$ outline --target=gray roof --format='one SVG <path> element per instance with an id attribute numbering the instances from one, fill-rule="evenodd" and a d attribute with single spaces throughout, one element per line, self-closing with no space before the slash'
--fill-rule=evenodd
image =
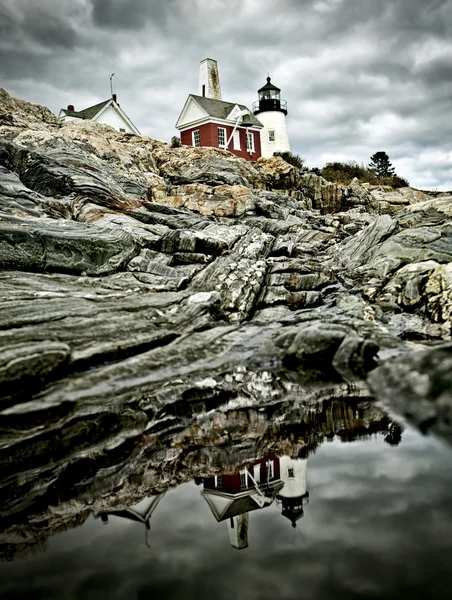
<path id="1" fill-rule="evenodd" d="M 100 112 L 112 99 L 107 99 L 109 100 L 104 101 L 93 106 L 87 108 L 81 111 L 72 111 L 64 109 L 63 108 L 63 112 L 68 116 L 90 120 Z"/>
<path id="2" fill-rule="evenodd" d="M 234 107 L 238 105 L 241 110 L 247 110 L 250 114 L 250 120 L 254 126 L 263 127 L 263 125 L 254 115 L 249 108 L 244 105 L 214 99 L 191 94 L 190 95 L 209 116 L 220 119 L 226 119 Z"/>

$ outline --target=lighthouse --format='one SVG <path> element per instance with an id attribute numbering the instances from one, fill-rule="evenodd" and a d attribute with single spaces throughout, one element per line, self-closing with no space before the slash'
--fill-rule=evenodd
<path id="1" fill-rule="evenodd" d="M 287 104 L 286 100 L 281 100 L 280 89 L 271 83 L 271 78 L 267 76 L 267 82 L 263 87 L 258 90 L 259 100 L 253 104 L 253 111 L 254 115 L 259 115 L 259 120 L 264 126 L 260 133 L 261 137 L 261 155 L 264 157 L 271 157 L 276 152 L 290 152 L 290 147 L 289 140 L 286 126 Z"/>

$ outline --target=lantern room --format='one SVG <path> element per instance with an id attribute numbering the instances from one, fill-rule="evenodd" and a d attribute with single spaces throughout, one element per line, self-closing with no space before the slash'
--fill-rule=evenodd
<path id="1" fill-rule="evenodd" d="M 280 92 L 281 92 L 280 88 L 271 83 L 271 79 L 268 75 L 266 84 L 258 90 L 259 100 L 253 104 L 253 111 L 255 115 L 264 111 L 279 111 L 287 115 L 287 104 L 285 100 L 281 100 Z"/>

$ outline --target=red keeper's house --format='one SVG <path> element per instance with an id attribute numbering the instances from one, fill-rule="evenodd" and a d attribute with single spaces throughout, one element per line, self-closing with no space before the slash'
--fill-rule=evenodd
<path id="1" fill-rule="evenodd" d="M 261 157 L 261 140 L 260 131 L 264 126 L 247 107 L 241 104 L 226 102 L 221 99 L 221 93 L 217 63 L 211 59 L 206 59 L 200 63 L 199 95 L 189 94 L 175 127 L 179 130 L 182 144 L 197 147 L 213 147 L 227 149 L 235 155 L 250 161 L 254 161 Z"/>

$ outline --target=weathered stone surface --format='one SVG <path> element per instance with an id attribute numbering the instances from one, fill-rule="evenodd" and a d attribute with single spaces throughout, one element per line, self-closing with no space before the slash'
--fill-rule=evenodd
<path id="1" fill-rule="evenodd" d="M 452 344 L 447 344 L 438 347 L 407 354 L 387 362 L 372 373 L 369 379 L 373 391 L 378 399 L 418 426 L 426 432 L 431 431 L 443 437 L 452 443 Z"/>
<path id="2" fill-rule="evenodd" d="M 226 184 L 231 186 L 240 185 L 255 187 L 262 185 L 262 177 L 252 163 L 236 157 L 227 151 L 214 148 L 197 148 L 184 146 L 180 148 L 171 149 L 167 147 L 158 148 L 154 152 L 154 158 L 161 174 L 165 180 L 174 185 L 197 183 L 213 186 Z"/>
<path id="3" fill-rule="evenodd" d="M 427 297 L 427 311 L 429 315 L 434 321 L 447 324 L 452 334 L 452 262 L 445 264 L 436 266 L 429 274 L 428 282 L 425 287 L 425 293 Z"/>
<path id="4" fill-rule="evenodd" d="M 172 189 L 167 196 L 159 198 L 159 202 L 175 207 L 179 208 L 183 207 L 199 213 L 203 215 L 210 215 L 218 217 L 238 217 L 255 208 L 255 198 L 251 190 L 243 185 L 222 185 L 213 187 L 205 185 L 195 184 L 190 185 L 178 186 Z"/>
<path id="5" fill-rule="evenodd" d="M 102 229 L 67 221 L 57 221 L 46 219 L 37 220 L 0 217 L 0 267 L 4 269 L 18 269 L 32 271 L 57 271 L 71 273 L 85 273 L 89 275 L 107 274 L 118 270 L 137 254 L 136 245 L 130 236 L 119 229 Z"/>
<path id="6" fill-rule="evenodd" d="M 47 375 L 63 363 L 68 357 L 70 350 L 69 346 L 56 341 L 48 341 L 32 342 L 28 339 L 23 343 L 13 343 L 9 346 L 0 349 L 0 384 L 15 384 L 23 386 L 26 381 L 29 385 L 29 379 L 34 378 L 38 379 Z"/>

